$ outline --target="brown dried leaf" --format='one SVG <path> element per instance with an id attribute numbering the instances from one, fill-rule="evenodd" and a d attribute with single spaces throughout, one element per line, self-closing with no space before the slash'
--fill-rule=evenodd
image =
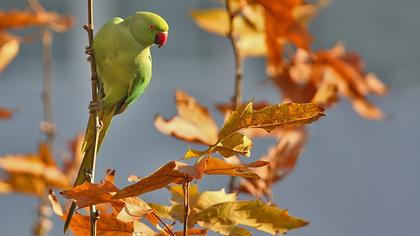
<path id="1" fill-rule="evenodd" d="M 178 115 L 167 121 L 159 115 L 155 119 L 155 125 L 158 130 L 163 133 L 186 141 L 195 142 L 207 145 L 213 145 L 217 140 L 217 126 L 214 120 L 211 116 L 208 110 L 192 97 L 186 93 L 178 90 L 175 96 L 178 113 Z"/>
<path id="2" fill-rule="evenodd" d="M 180 171 L 180 167 L 184 167 L 189 165 L 184 163 L 176 161 L 172 161 L 158 169 L 153 173 L 147 177 L 138 179 L 137 183 L 130 185 L 122 189 L 116 193 L 113 197 L 113 199 L 118 199 L 140 195 L 154 190 L 162 188 L 166 186 L 171 183 L 181 184 L 192 180 L 192 177 Z"/>
<path id="3" fill-rule="evenodd" d="M 64 216 L 63 209 L 54 192 L 50 189 L 49 192 L 48 198 L 50 202 L 54 213 L 59 216 Z"/>
<path id="4" fill-rule="evenodd" d="M 20 45 L 19 39 L 18 37 L 8 33 L 0 31 L 0 73 L 4 70 L 7 65 L 16 57 L 19 51 Z M 0 112 L 0 119 L 3 118 L 10 119 L 11 115 L 12 114 L 6 116 L 6 111 L 2 111 L 4 112 Z"/>

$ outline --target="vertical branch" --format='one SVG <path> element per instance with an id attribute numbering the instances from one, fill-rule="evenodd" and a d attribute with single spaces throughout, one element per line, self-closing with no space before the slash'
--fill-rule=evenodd
<path id="1" fill-rule="evenodd" d="M 53 147 L 55 132 L 55 127 L 53 121 L 52 91 L 53 82 L 52 73 L 52 57 L 51 53 L 52 33 L 47 29 L 42 29 L 43 61 L 43 90 L 42 94 L 43 106 L 44 119 L 43 126 L 43 131 L 46 135 L 46 142 L 49 147 L 50 151 L 52 151 Z"/>
<path id="2" fill-rule="evenodd" d="M 239 47 L 237 43 L 237 38 L 235 34 L 234 23 L 235 17 L 240 13 L 237 11 L 234 12 L 230 3 L 230 0 L 225 0 L 226 11 L 227 11 L 229 18 L 229 26 L 228 37 L 231 43 L 233 50 L 235 61 L 235 84 L 234 97 L 232 98 L 235 111 L 239 107 L 241 103 L 242 91 L 243 69 L 243 59 Z M 233 192 L 234 187 L 236 178 L 235 176 L 231 176 L 228 186 L 228 192 Z"/>
<path id="3" fill-rule="evenodd" d="M 235 110 L 236 109 L 240 106 L 241 102 L 242 92 L 243 66 L 243 62 L 241 54 L 239 47 L 237 43 L 237 36 L 235 35 L 234 22 L 235 18 L 240 13 L 237 11 L 234 12 L 231 5 L 230 0 L 225 0 L 226 9 L 228 13 L 229 19 L 229 26 L 228 37 L 231 43 L 234 55 L 235 61 L 235 84 L 234 97 L 232 98 L 234 106 Z"/>
<path id="4" fill-rule="evenodd" d="M 93 20 L 94 16 L 93 11 L 93 0 L 87 0 L 88 8 L 88 24 L 84 25 L 84 29 L 87 31 L 88 37 L 88 47 L 86 51 L 89 56 L 90 65 L 91 73 L 91 86 L 92 102 L 98 102 L 98 81 L 96 67 L 96 63 L 93 50 L 93 33 L 94 27 Z M 93 158 L 92 169 L 89 174 L 89 182 L 94 183 L 95 179 L 96 159 L 97 155 L 99 134 L 101 129 L 99 117 L 95 110 L 91 115 L 93 115 L 95 119 L 95 123 L 94 150 Z M 95 205 L 90 207 L 90 236 L 96 236 L 97 226 L 97 221 L 99 217 Z"/>
<path id="5" fill-rule="evenodd" d="M 183 189 L 184 203 L 184 217 L 183 234 L 185 236 L 187 236 L 188 232 L 188 219 L 190 211 L 189 200 L 189 188 L 190 184 L 191 183 L 187 182 L 186 183 L 182 185 Z"/>
<path id="6" fill-rule="evenodd" d="M 52 38 L 52 34 L 47 28 L 41 29 L 42 37 L 42 67 L 43 89 L 42 93 L 43 109 L 43 121 L 41 124 L 41 130 L 46 136 L 46 143 L 48 146 L 48 148 L 52 153 L 55 134 L 55 126 L 53 122 L 52 92 L 53 79 L 52 76 L 52 59 L 51 50 Z M 33 228 L 33 235 L 39 236 L 46 235 L 51 228 L 51 220 L 50 222 L 51 210 L 49 204 L 48 196 L 47 191 L 45 194 L 39 197 L 39 202 L 37 210 L 37 221 Z M 35 4 L 35 1 L 29 1 Z"/>

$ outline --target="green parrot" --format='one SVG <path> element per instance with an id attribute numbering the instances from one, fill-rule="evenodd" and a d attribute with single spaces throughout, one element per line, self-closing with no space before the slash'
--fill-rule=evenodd
<path id="1" fill-rule="evenodd" d="M 137 12 L 125 19 L 117 17 L 103 25 L 96 35 L 93 42 L 93 52 L 97 66 L 97 70 L 99 85 L 99 91 L 100 103 L 90 103 L 90 109 L 96 111 L 101 121 L 102 128 L 99 134 L 98 145 L 98 150 L 100 146 L 112 120 L 113 116 L 123 112 L 127 107 L 141 96 L 149 84 L 152 76 L 152 60 L 150 51 L 150 47 L 155 44 L 160 48 L 166 43 L 169 26 L 163 18 L 156 14 L 149 12 Z M 74 184 L 74 186 L 84 183 L 86 178 L 86 171 L 91 170 L 93 165 L 94 149 L 95 125 L 94 116 L 90 115 L 83 146 L 84 157 Z M 65 224 L 64 231 L 68 229 L 71 219 L 77 205 L 73 202 L 69 210 Z"/>

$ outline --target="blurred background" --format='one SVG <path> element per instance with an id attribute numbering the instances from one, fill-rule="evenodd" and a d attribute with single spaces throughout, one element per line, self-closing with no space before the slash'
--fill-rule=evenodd
<path id="1" fill-rule="evenodd" d="M 418 123 L 420 119 L 420 108 L 416 102 L 420 101 L 420 58 L 419 1 L 409 0 L 394 1 L 390 0 L 333 0 L 330 6 L 322 10 L 311 26 L 315 48 L 330 48 L 338 41 L 344 42 L 348 49 L 359 53 L 366 62 L 367 70 L 373 72 L 391 88 L 389 96 L 372 98 L 373 102 L 391 116 L 387 121 L 378 122 L 361 119 L 346 101 L 329 110 L 326 117 L 310 127 L 310 138 L 295 170 L 274 188 L 275 201 L 280 207 L 289 209 L 291 214 L 307 219 L 311 222 L 307 227 L 289 232 L 289 235 L 343 236 L 366 235 L 397 236 L 419 236 L 420 210 L 420 129 Z M 122 1 L 118 0 L 102 0 L 95 3 L 95 24 L 98 26 L 115 16 L 127 17 L 137 10 L 156 11 L 169 22 L 171 28 L 167 45 L 162 49 L 153 49 L 154 75 L 151 85 L 139 101 L 131 106 L 124 114 L 115 118 L 102 147 L 97 169 L 100 177 L 106 168 L 115 168 L 117 172 L 116 182 L 120 186 L 127 185 L 126 177 L 132 174 L 144 176 L 170 160 L 180 158 L 187 144 L 161 134 L 153 126 L 153 118 L 157 112 L 167 117 L 176 114 L 173 98 L 175 89 L 180 88 L 211 108 L 214 103 L 228 101 L 233 93 L 233 59 L 231 47 L 228 40 L 205 32 L 196 27 L 188 14 L 191 9 L 216 6 L 218 1 L 196 0 Z M 54 119 L 58 129 L 55 148 L 57 154 L 64 152 L 70 139 L 84 130 L 88 116 L 87 107 L 90 97 L 89 67 L 83 50 L 87 43 L 86 32 L 79 27 L 86 22 L 86 1 L 64 1 L 40 1 L 47 9 L 75 16 L 77 26 L 67 33 L 54 35 L 53 47 L 54 69 Z M 0 155 L 11 153 L 31 153 L 37 150 L 37 140 L 44 138 L 38 128 L 42 115 L 41 91 L 42 87 L 41 42 L 23 44 L 17 58 L 0 76 L 0 105 L 20 109 L 11 121 L 0 122 Z M 0 235 L 28 235 L 36 215 L 37 200 L 27 196 L 14 194 L 0 197 Z M 268 83 L 261 83 L 265 78 L 265 63 L 263 59 L 247 59 L 245 66 L 244 99 L 254 97 L 258 100 L 281 101 L 277 91 Z M 226 186 L 227 178 L 209 176 L 198 183 L 201 190 L 218 190 Z M 264 140 L 257 142 L 251 158 L 258 158 L 275 141 Z M 0 6 L 2 10 L 23 9 L 26 1 L 2 0 Z M 169 195 L 163 190 L 145 195 L 145 199 L 162 203 L 167 202 Z M 61 235 L 63 223 L 55 216 L 51 235 Z"/>

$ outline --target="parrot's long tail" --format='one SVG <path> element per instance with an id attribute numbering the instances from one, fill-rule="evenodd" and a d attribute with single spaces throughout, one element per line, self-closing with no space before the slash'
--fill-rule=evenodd
<path id="1" fill-rule="evenodd" d="M 96 133 L 95 122 L 95 115 L 90 115 L 85 135 L 85 139 L 83 144 L 82 151 L 84 154 L 83 160 L 79 169 L 74 185 L 75 186 L 83 184 L 87 178 L 86 177 L 87 173 L 92 170 L 93 167 L 95 147 L 95 137 Z M 102 127 L 99 133 L 98 139 L 97 152 L 98 152 L 102 142 L 111 123 L 113 115 L 115 114 L 115 109 L 108 111 L 100 112 L 99 117 L 102 123 L 101 122 Z M 68 212 L 66 220 L 64 227 L 64 233 L 69 228 L 72 217 L 76 208 L 75 202 L 73 202 Z"/>

